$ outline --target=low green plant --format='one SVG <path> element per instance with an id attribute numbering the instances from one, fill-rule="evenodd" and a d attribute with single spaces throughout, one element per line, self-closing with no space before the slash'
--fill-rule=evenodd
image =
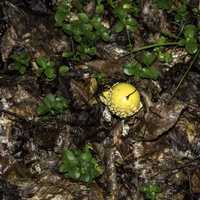
<path id="1" fill-rule="evenodd" d="M 68 74 L 69 70 L 69 67 L 65 65 L 61 65 L 59 68 L 59 74 L 60 76 L 64 76 Z"/>
<path id="2" fill-rule="evenodd" d="M 63 0 L 62 2 L 61 0 L 56 9 L 55 16 L 54 15 L 55 21 L 57 26 L 61 26 L 61 28 L 66 18 L 70 13 L 70 2 L 67 0 Z"/>
<path id="3" fill-rule="evenodd" d="M 175 21 L 181 24 L 181 25 L 185 22 L 187 21 L 189 10 L 189 4 L 187 0 L 181 0 L 177 2 L 173 0 L 153 0 L 153 2 L 159 9 L 166 10 L 169 12 L 173 13 L 173 16 L 175 13 Z"/>
<path id="4" fill-rule="evenodd" d="M 36 62 L 39 68 L 38 73 L 40 74 L 38 75 L 44 74 L 46 76 L 49 81 L 54 80 L 56 76 L 56 74 L 54 66 L 54 62 L 50 61 L 48 58 L 44 57 L 40 57 L 36 59 Z"/>
<path id="5" fill-rule="evenodd" d="M 184 27 L 184 33 L 183 31 L 184 37 L 181 41 L 180 39 L 180 44 L 185 46 L 186 51 L 190 54 L 195 54 L 198 50 L 199 46 L 197 36 L 197 30 L 198 30 L 196 26 L 191 24 L 189 24 Z"/>
<path id="6" fill-rule="evenodd" d="M 62 162 L 60 166 L 59 167 L 59 171 L 64 174 L 65 177 L 74 179 L 75 180 L 86 182 L 91 182 L 97 177 L 103 173 L 103 171 L 99 164 L 97 162 L 95 158 L 93 158 L 92 154 L 91 154 L 89 146 L 86 146 L 82 151 L 78 149 L 74 149 L 70 150 L 66 149 L 64 151 Z"/>
<path id="7" fill-rule="evenodd" d="M 145 185 L 141 187 L 140 191 L 143 193 L 144 193 L 145 198 L 149 200 L 156 200 L 157 196 L 161 191 L 160 187 L 159 186 L 159 185 L 152 183 L 149 183 L 145 184 Z"/>
<path id="8" fill-rule="evenodd" d="M 174 9 L 176 14 L 175 17 L 176 22 L 181 23 L 181 24 L 185 22 L 186 20 L 187 22 L 188 12 L 189 14 L 188 8 L 188 4 L 187 0 L 182 0 L 181 2 L 180 0 L 180 5 L 176 8 Z"/>
<path id="9" fill-rule="evenodd" d="M 16 53 L 12 55 L 11 54 L 11 58 L 14 62 L 15 68 L 21 75 L 25 74 L 26 71 L 30 63 L 30 58 L 28 54 L 29 53 L 23 52 L 19 53 Z"/>
<path id="10" fill-rule="evenodd" d="M 166 51 L 164 47 L 161 46 L 159 47 L 154 48 L 153 52 L 155 53 L 159 61 L 161 61 L 161 62 L 170 64 L 172 61 L 173 60 L 172 55 L 170 52 Z M 167 38 L 163 36 L 161 36 L 157 42 L 157 43 L 162 45 L 163 44 L 167 43 Z"/>
<path id="11" fill-rule="evenodd" d="M 63 113 L 68 107 L 68 102 L 64 97 L 60 96 L 56 95 L 58 96 L 52 94 L 48 94 L 43 100 L 39 106 L 38 105 L 37 111 L 38 115 L 42 116 L 47 115 L 54 115 Z"/>
<path id="12" fill-rule="evenodd" d="M 116 23 L 114 25 L 113 30 L 118 33 L 123 31 L 125 30 L 134 32 L 138 28 L 138 24 L 135 18 L 134 18 L 137 14 L 138 16 L 138 11 L 139 11 L 137 7 L 133 1 L 127 0 L 128 1 L 115 2 L 111 1 L 110 4 L 112 6 L 112 10 L 114 15 L 116 19 Z"/>
<path id="13" fill-rule="evenodd" d="M 62 28 L 62 29 L 67 35 L 71 36 L 74 41 L 76 45 L 73 47 L 75 48 L 73 54 L 71 54 L 67 52 L 65 53 L 66 57 L 78 60 L 87 58 L 88 57 L 96 55 L 96 43 L 99 41 L 109 41 L 110 37 L 109 29 L 103 25 L 101 16 L 99 15 L 103 12 L 103 8 L 101 4 L 98 4 L 96 8 L 96 12 L 93 16 L 89 16 L 84 10 L 78 10 L 75 6 L 74 8 L 70 7 L 70 5 L 67 0 L 63 0 L 57 7 L 55 17 L 56 24 L 57 26 Z"/>
<path id="14" fill-rule="evenodd" d="M 145 51 L 144 51 L 141 58 L 140 62 L 136 60 L 135 60 L 130 63 L 128 63 L 123 66 L 123 70 L 126 75 L 130 76 L 134 76 L 138 78 L 146 78 L 155 80 L 158 79 L 159 75 L 160 74 L 158 70 L 151 65 L 155 62 L 155 61 L 157 57 L 156 56 L 153 52 Z"/>
<path id="15" fill-rule="evenodd" d="M 66 58 L 78 61 L 82 59 L 89 58 L 96 55 L 96 42 L 106 42 L 110 41 L 111 31 L 118 33 L 124 31 L 129 31 L 133 32 L 138 28 L 138 24 L 135 18 L 139 10 L 135 3 L 130 0 L 120 1 L 112 1 L 96 0 L 96 5 L 94 13 L 88 14 L 83 8 L 84 0 L 83 2 L 79 1 L 74 4 L 71 3 L 67 0 L 62 0 L 57 6 L 55 16 L 56 25 L 62 28 L 63 31 L 73 39 L 74 43 L 74 50 L 73 54 L 67 51 L 64 55 Z M 108 22 L 108 26 L 105 25 L 104 20 L 106 18 Z M 106 7 L 106 11 L 109 11 L 109 17 L 108 12 L 104 12 Z"/>
<path id="16" fill-rule="evenodd" d="M 198 27 L 192 24 L 189 24 L 184 27 L 183 32 L 179 38 L 177 38 L 177 41 L 173 42 L 168 42 L 166 37 L 162 37 L 154 44 L 149 45 L 130 50 L 132 51 L 128 54 L 134 54 L 143 51 L 143 57 L 138 60 L 134 60 L 133 62 L 125 64 L 123 70 L 124 68 L 124 73 L 129 76 L 135 76 L 141 78 L 149 78 L 154 80 L 158 79 L 159 75 L 159 71 L 155 69 L 152 65 L 153 64 L 155 60 L 159 59 L 159 61 L 167 63 L 171 63 L 172 61 L 172 54 L 167 51 L 166 52 L 164 47 L 167 46 L 178 46 L 186 49 L 187 52 L 192 55 L 197 53 L 199 49 L 199 44 L 197 35 L 198 29 Z M 153 49 L 153 51 L 149 52 L 148 49 Z"/>

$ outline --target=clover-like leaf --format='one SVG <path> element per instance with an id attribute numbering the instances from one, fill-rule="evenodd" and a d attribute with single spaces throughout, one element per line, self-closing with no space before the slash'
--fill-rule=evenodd
<path id="1" fill-rule="evenodd" d="M 72 150 L 68 150 L 66 149 L 65 148 L 63 157 L 62 162 L 59 167 L 59 171 L 62 173 L 64 173 L 65 177 L 71 178 L 77 180 L 86 182 L 90 182 L 92 181 L 104 171 L 102 169 L 97 162 L 93 157 L 88 147 L 87 146 L 81 151 L 77 149 Z"/>

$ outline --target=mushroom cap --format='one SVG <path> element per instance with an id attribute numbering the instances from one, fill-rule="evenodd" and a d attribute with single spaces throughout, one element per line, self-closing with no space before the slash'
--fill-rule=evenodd
<path id="1" fill-rule="evenodd" d="M 142 106 L 140 99 L 140 95 L 136 88 L 132 85 L 128 83 L 115 83 L 110 89 L 103 92 L 102 96 L 100 96 L 101 101 L 106 105 L 107 105 L 110 111 L 114 114 L 122 118 L 128 117 L 135 114 L 135 113 L 139 111 L 139 110 Z"/>

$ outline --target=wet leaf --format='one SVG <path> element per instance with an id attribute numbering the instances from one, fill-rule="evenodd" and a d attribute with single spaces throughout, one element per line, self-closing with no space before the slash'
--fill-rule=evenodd
<path id="1" fill-rule="evenodd" d="M 185 107 L 185 104 L 183 103 L 174 101 L 174 102 L 169 105 L 165 103 L 160 102 L 150 108 L 151 110 L 151 112 L 147 113 L 145 117 L 145 124 L 146 128 L 145 139 L 154 139 L 158 137 L 170 129 L 177 121 L 182 111 Z"/>
<path id="2" fill-rule="evenodd" d="M 85 87 L 80 83 L 74 80 L 71 80 L 70 85 L 72 93 L 75 99 L 76 102 L 77 100 L 77 103 L 81 105 L 86 104 L 88 104 L 89 99 L 90 99 L 88 95 L 88 92 L 87 92 Z"/>

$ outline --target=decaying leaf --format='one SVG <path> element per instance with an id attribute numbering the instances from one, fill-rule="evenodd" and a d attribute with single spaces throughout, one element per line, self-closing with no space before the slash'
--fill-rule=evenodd
<path id="1" fill-rule="evenodd" d="M 157 138 L 166 132 L 175 125 L 182 111 L 185 107 L 185 104 L 180 102 L 175 102 L 175 101 L 170 104 L 169 105 L 165 103 L 158 103 L 150 108 L 150 112 L 145 115 L 145 125 L 144 138 L 148 140 L 152 140 Z"/>

